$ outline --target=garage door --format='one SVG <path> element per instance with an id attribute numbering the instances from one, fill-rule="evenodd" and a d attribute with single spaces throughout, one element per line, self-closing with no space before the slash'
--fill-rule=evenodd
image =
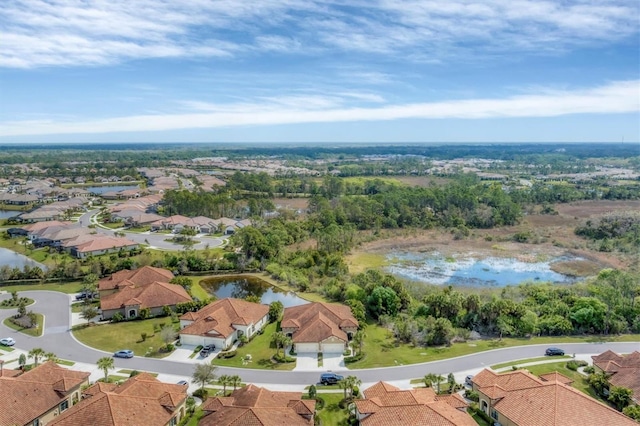
<path id="1" fill-rule="evenodd" d="M 318 344 L 314 343 L 297 343 L 296 346 L 296 352 L 299 353 L 317 353 L 318 351 Z"/>
<path id="2" fill-rule="evenodd" d="M 322 352 L 325 353 L 342 353 L 344 350 L 344 344 L 340 343 L 326 343 L 322 344 Z"/>

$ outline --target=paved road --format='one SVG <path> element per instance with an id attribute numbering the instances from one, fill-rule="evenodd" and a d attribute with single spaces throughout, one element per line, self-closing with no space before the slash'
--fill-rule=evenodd
<path id="1" fill-rule="evenodd" d="M 166 234 L 125 232 L 127 238 L 139 244 L 147 244 L 157 249 L 168 250 L 181 250 L 185 247 L 165 240 L 171 237 Z M 225 239 L 203 235 L 195 237 L 196 243 L 193 248 L 197 250 L 202 250 L 207 247 L 212 248 L 219 247 L 225 243 Z M 94 217 L 99 213 L 100 209 L 94 209 L 82 215 L 78 220 L 83 226 L 98 225 Z M 107 229 L 97 226 L 95 226 L 95 230 L 99 233 L 114 236 L 115 230 Z"/>
<path id="2" fill-rule="evenodd" d="M 45 315 L 45 331 L 43 336 L 38 338 L 26 336 L 0 324 L 0 337 L 13 336 L 19 348 L 27 350 L 37 347 L 55 353 L 58 357 L 79 362 L 94 363 L 101 357 L 111 354 L 84 346 L 75 340 L 69 331 L 70 321 L 70 296 L 59 292 L 41 291 L 25 291 L 20 294 L 33 299 L 37 302 L 28 309 Z M 451 359 L 420 364 L 363 370 L 349 370 L 347 374 L 356 376 L 364 383 L 372 383 L 380 380 L 395 381 L 423 377 L 427 372 L 446 375 L 450 372 L 460 372 L 488 366 L 498 363 L 527 358 L 541 356 L 548 344 L 498 349 Z M 318 372 L 292 371 L 275 371 L 219 367 L 218 374 L 240 375 L 243 381 L 264 384 L 308 384 L 318 382 Z M 137 357 L 131 359 L 116 359 L 115 363 L 118 368 L 136 369 L 191 377 L 194 367 L 192 363 Z M 569 354 L 594 354 L 610 350 L 620 353 L 627 353 L 640 349 L 640 342 L 632 343 L 583 343 L 557 344 Z M 0 310 L 0 320 L 14 314 L 16 310 Z M 8 298 L 10 295 L 0 295 L 0 300 Z"/>

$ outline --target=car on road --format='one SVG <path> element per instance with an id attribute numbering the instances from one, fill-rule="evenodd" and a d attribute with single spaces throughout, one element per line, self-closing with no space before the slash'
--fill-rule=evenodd
<path id="1" fill-rule="evenodd" d="M 204 358 L 206 358 L 209 354 L 215 350 L 215 345 L 211 344 L 209 345 L 205 345 L 200 352 L 200 356 L 201 356 Z"/>
<path id="2" fill-rule="evenodd" d="M 134 354 L 132 350 L 124 349 L 126 350 L 120 350 L 116 352 L 115 352 L 113 356 L 117 358 L 133 358 L 134 356 Z"/>
<path id="3" fill-rule="evenodd" d="M 472 375 L 467 375 L 465 379 L 465 384 L 468 386 L 472 386 L 472 380 L 474 376 Z"/>
<path id="4" fill-rule="evenodd" d="M 15 344 L 15 340 L 14 339 L 10 337 L 8 337 L 0 339 L 0 344 L 6 346 L 12 346 Z"/>
<path id="5" fill-rule="evenodd" d="M 333 373 L 322 373 L 320 377 L 320 383 L 324 385 L 328 385 L 335 384 L 344 379 L 344 377 L 340 375 Z"/>
<path id="6" fill-rule="evenodd" d="M 565 355 L 565 353 L 562 349 L 554 347 L 549 347 L 551 348 L 547 348 L 545 352 L 545 355 L 550 356 L 561 356 Z"/>
<path id="7" fill-rule="evenodd" d="M 176 383 L 179 385 L 188 386 L 189 384 L 190 383 L 186 380 L 181 380 Z"/>

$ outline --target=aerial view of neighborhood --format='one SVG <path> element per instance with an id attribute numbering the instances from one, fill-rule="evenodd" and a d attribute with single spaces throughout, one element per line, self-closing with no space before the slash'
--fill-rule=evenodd
<path id="1" fill-rule="evenodd" d="M 0 318 L 1 425 L 19 425 L 134 424 L 166 425 L 299 424 L 347 424 L 540 425 L 547 418 L 570 418 L 583 424 L 633 425 L 640 417 L 640 157 L 637 145 L 583 144 L 320 146 L 159 146 L 139 145 L 3 147 L 1 158 Z"/>
<path id="2" fill-rule="evenodd" d="M 640 426 L 640 0 L 4 0 L 0 2 L 0 426 Z"/>

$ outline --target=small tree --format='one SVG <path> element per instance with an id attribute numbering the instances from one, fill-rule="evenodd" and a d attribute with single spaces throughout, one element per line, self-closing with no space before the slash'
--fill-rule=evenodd
<path id="1" fill-rule="evenodd" d="M 97 362 L 97 367 L 101 369 L 104 373 L 104 379 L 105 383 L 108 382 L 108 374 L 109 370 L 114 368 L 114 362 L 113 358 L 109 357 L 101 357 Z"/>
<path id="2" fill-rule="evenodd" d="M 226 395 L 226 389 L 229 384 L 230 386 L 230 376 L 228 375 L 220 375 L 218 379 L 218 384 L 223 386 L 223 395 L 227 396 Z"/>
<path id="3" fill-rule="evenodd" d="M 19 365 L 22 370 L 26 364 L 27 358 L 25 354 L 23 353 L 21 353 L 18 360 L 19 361 Z"/>
<path id="4" fill-rule="evenodd" d="M 26 305 L 24 301 L 20 301 L 18 304 L 18 316 L 20 317 L 24 317 L 26 314 Z"/>
<path id="5" fill-rule="evenodd" d="M 456 390 L 457 385 L 453 373 L 449 373 L 447 377 L 447 381 L 449 386 L 449 391 L 452 395 Z"/>
<path id="6" fill-rule="evenodd" d="M 271 344 L 275 345 L 276 351 L 276 358 L 279 354 L 279 350 L 283 343 L 286 336 L 283 332 L 279 331 L 272 334 L 271 340 Z"/>
<path id="7" fill-rule="evenodd" d="M 13 305 L 17 304 L 19 299 L 17 291 L 12 291 L 11 293 L 11 297 L 12 303 Z"/>
<path id="8" fill-rule="evenodd" d="M 230 380 L 230 385 L 233 386 L 234 390 L 234 391 L 242 384 L 242 380 L 240 376 L 238 375 L 234 375 L 230 377 L 229 382 Z"/>
<path id="9" fill-rule="evenodd" d="M 215 380 L 215 374 L 217 367 L 209 363 L 204 362 L 206 363 L 198 364 L 194 367 L 194 372 L 192 376 L 194 382 L 201 384 L 201 389 L 204 389 L 205 384 L 212 384 Z"/>
<path id="10" fill-rule="evenodd" d="M 48 352 L 44 354 L 43 357 L 46 361 L 52 361 L 57 363 L 59 360 L 59 359 L 55 353 L 51 352 Z"/>
<path id="11" fill-rule="evenodd" d="M 626 407 L 631 404 L 632 400 L 633 392 L 632 390 L 624 387 L 612 386 L 610 389 L 608 400 L 614 404 L 619 411 L 621 411 Z"/>
<path id="12" fill-rule="evenodd" d="M 45 355 L 45 351 L 43 349 L 39 348 L 35 348 L 28 352 L 28 357 L 34 359 L 34 363 L 36 367 L 37 367 L 41 358 Z"/>
<path id="13" fill-rule="evenodd" d="M 317 394 L 317 389 L 315 385 L 310 385 L 308 393 L 309 399 L 315 399 Z"/>
<path id="14" fill-rule="evenodd" d="M 80 315 L 81 318 L 87 321 L 87 326 L 93 318 L 98 315 L 98 308 L 92 305 L 87 305 L 82 308 Z"/>
<path id="15" fill-rule="evenodd" d="M 355 388 L 358 388 L 362 383 L 360 379 L 359 379 L 355 376 L 349 376 L 344 379 L 345 384 L 346 382 L 346 387 L 349 393 L 349 397 L 353 397 L 354 392 Z M 346 397 L 346 392 L 345 394 L 345 399 Z"/>
<path id="16" fill-rule="evenodd" d="M 176 338 L 177 333 L 176 332 L 173 327 L 174 326 L 166 326 L 161 329 L 160 334 L 161 339 L 165 343 L 165 347 L 168 349 L 170 343 L 173 342 Z"/>
<path id="17" fill-rule="evenodd" d="M 273 323 L 279 321 L 283 313 L 284 309 L 282 302 L 278 301 L 273 301 L 269 306 L 269 321 Z"/>

